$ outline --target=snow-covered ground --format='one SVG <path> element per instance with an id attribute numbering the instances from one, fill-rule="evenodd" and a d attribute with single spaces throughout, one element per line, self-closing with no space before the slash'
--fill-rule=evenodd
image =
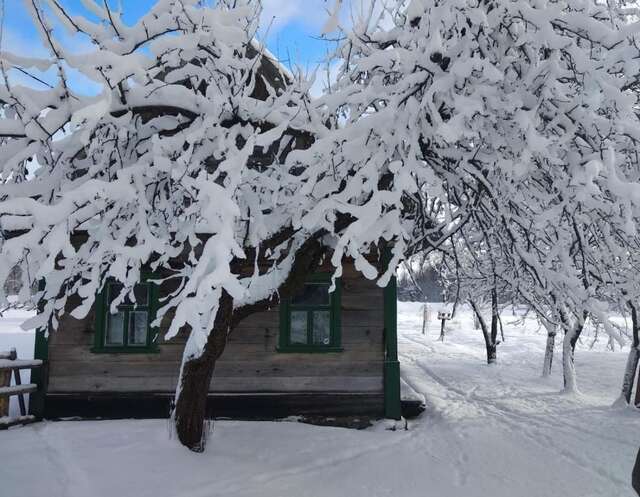
<path id="1" fill-rule="evenodd" d="M 559 354 L 556 358 L 552 378 L 540 379 L 545 336 L 531 319 L 524 326 L 512 324 L 509 313 L 505 313 L 505 342 L 499 346 L 497 366 L 486 366 L 481 334 L 472 328 L 471 315 L 464 311 L 450 326 L 445 343 L 438 342 L 438 323 L 432 323 L 426 336 L 421 335 L 420 304 L 399 303 L 400 351 L 405 392 L 425 398 L 427 410 L 421 417 L 408 423 L 408 429 L 388 430 L 392 423 L 384 421 L 365 431 L 312 426 L 293 422 L 216 422 L 206 453 L 199 455 L 188 452 L 171 439 L 167 422 L 157 420 L 41 423 L 0 433 L 0 453 L 11 455 L 0 462 L 0 495 L 29 497 L 46 496 L 111 497 L 115 495 L 140 497 L 287 496 L 518 497 L 631 497 L 630 473 L 640 442 L 640 411 L 610 407 L 618 394 L 627 351 L 606 352 L 604 343 L 589 349 L 586 343 L 579 345 L 576 358 L 581 395 L 563 395 Z M 9 336 L 0 334 L 0 350 L 4 344 Z"/>

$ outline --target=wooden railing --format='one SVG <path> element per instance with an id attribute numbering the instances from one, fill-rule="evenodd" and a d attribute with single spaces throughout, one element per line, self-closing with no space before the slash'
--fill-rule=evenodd
<path id="1" fill-rule="evenodd" d="M 34 383 L 24 384 L 22 382 L 20 371 L 24 369 L 34 369 L 42 367 L 42 360 L 19 360 L 15 349 L 12 349 L 8 352 L 0 352 L 0 430 L 8 428 L 15 425 L 23 425 L 36 421 L 35 416 L 27 414 L 25 399 L 25 394 L 30 394 L 38 390 L 38 386 Z M 16 417 L 9 417 L 9 400 L 11 396 L 17 396 L 19 405 L 20 415 Z M 10 384 L 13 376 L 14 385 Z"/>

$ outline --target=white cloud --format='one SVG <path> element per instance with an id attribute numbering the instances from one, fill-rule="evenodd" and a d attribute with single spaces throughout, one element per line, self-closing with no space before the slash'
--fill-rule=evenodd
<path id="1" fill-rule="evenodd" d="M 264 30 L 268 29 L 270 33 L 274 33 L 280 30 L 284 26 L 293 20 L 302 18 L 303 7 L 300 2 L 288 0 L 263 0 L 262 26 Z"/>
<path id="2" fill-rule="evenodd" d="M 329 17 L 329 13 L 333 10 L 336 0 L 263 0 L 263 8 L 262 23 L 263 29 L 267 29 L 271 22 L 270 33 L 274 33 L 282 29 L 288 24 L 292 22 L 299 22 L 318 32 L 313 34 L 319 34 L 322 27 Z"/>
<path id="3" fill-rule="evenodd" d="M 332 61 L 328 68 L 326 65 L 318 67 L 315 75 L 315 79 L 309 91 L 312 97 L 318 97 L 335 83 L 340 67 L 340 61 Z"/>

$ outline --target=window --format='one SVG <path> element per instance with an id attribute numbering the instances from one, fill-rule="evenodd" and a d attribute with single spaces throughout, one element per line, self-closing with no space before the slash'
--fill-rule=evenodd
<path id="1" fill-rule="evenodd" d="M 278 350 L 282 352 L 336 352 L 341 350 L 340 335 L 340 280 L 336 279 L 336 289 L 330 294 L 329 290 L 331 283 L 329 274 L 318 274 L 310 278 L 298 295 L 290 299 L 282 300 L 280 308 L 280 336 Z"/>
<path id="2" fill-rule="evenodd" d="M 135 305 L 127 296 L 117 307 L 117 312 L 111 314 L 111 305 L 123 289 L 123 285 L 113 282 L 109 282 L 97 298 L 96 305 L 96 323 L 94 352 L 140 353 L 157 351 L 157 345 L 155 341 L 156 334 L 149 325 L 155 318 L 155 312 L 157 300 L 157 289 L 155 285 L 148 283 L 141 283 L 134 286 Z"/>

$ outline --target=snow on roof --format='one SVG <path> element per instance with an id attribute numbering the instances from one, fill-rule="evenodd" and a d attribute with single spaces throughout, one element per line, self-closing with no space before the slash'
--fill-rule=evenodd
<path id="1" fill-rule="evenodd" d="M 280 71 L 287 79 L 293 80 L 294 78 L 293 74 L 290 71 L 264 44 L 254 39 L 252 41 L 252 45 L 255 50 L 274 64 L 274 67 Z"/>

